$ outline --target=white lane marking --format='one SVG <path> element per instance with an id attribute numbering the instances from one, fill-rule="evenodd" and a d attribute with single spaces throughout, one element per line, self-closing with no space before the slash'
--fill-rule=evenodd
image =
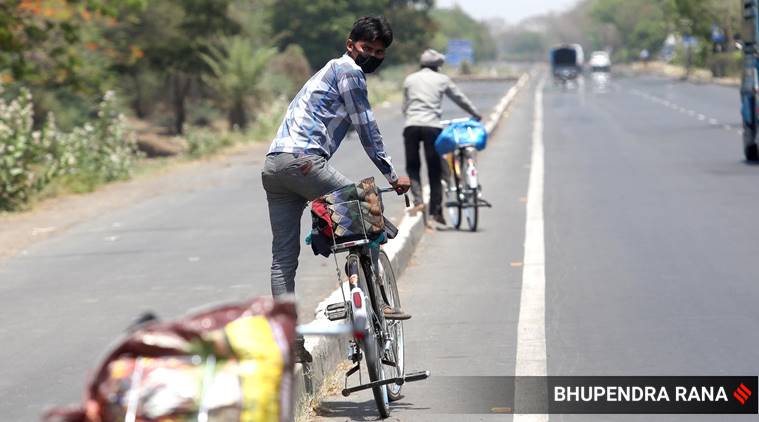
<path id="1" fill-rule="evenodd" d="M 691 116 L 696 117 L 700 121 L 704 121 L 708 119 L 708 124 L 716 126 L 720 124 L 718 120 L 714 118 L 709 118 L 705 115 L 692 110 L 687 109 L 678 105 L 677 104 L 655 96 L 641 92 L 637 90 L 631 90 L 633 94 L 641 96 L 651 101 L 662 105 L 671 109 L 682 113 L 686 113 Z M 722 128 L 729 131 L 733 129 L 728 125 L 723 125 Z"/>
<path id="2" fill-rule="evenodd" d="M 543 118 L 543 90 L 545 82 L 543 77 L 536 88 L 532 141 L 532 151 L 526 210 L 526 220 L 523 268 L 523 275 L 517 337 L 516 376 L 547 376 L 547 362 L 545 328 L 545 255 L 543 205 L 544 173 Z M 515 414 L 513 420 L 517 422 L 546 422 L 550 418 L 545 414 Z"/>

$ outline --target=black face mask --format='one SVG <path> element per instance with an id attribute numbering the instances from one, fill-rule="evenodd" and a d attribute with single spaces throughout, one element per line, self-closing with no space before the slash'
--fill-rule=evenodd
<path id="1" fill-rule="evenodd" d="M 364 73 L 372 73 L 379 67 L 383 60 L 374 56 L 368 54 L 364 52 L 359 53 L 355 60 L 356 64 L 361 68 Z"/>

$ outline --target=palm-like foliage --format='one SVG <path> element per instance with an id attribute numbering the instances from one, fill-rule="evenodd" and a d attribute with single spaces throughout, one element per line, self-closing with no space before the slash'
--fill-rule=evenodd
<path id="1" fill-rule="evenodd" d="M 239 36 L 222 38 L 218 46 L 209 46 L 209 53 L 201 56 L 212 72 L 202 79 L 212 88 L 224 107 L 228 109 L 228 118 L 230 127 L 246 128 L 249 120 L 249 112 L 261 104 L 265 91 L 262 86 L 262 82 L 268 63 L 276 55 L 276 49 L 269 46 L 256 46 L 249 39 Z"/>

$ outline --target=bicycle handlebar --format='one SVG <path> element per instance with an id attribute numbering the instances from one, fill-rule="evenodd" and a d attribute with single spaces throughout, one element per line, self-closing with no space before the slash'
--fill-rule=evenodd
<path id="1" fill-rule="evenodd" d="M 388 188 L 383 188 L 378 190 L 379 194 L 391 192 L 396 192 L 394 188 L 390 187 Z M 410 200 L 407 194 L 403 194 L 405 200 L 406 206 L 408 209 L 411 205 Z"/>

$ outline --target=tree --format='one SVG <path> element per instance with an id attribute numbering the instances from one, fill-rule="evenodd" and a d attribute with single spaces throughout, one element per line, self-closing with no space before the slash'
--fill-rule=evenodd
<path id="1" fill-rule="evenodd" d="M 496 54 L 496 49 L 495 42 L 489 30 L 485 24 L 476 20 L 470 16 L 457 5 L 450 9 L 436 9 L 431 12 L 432 19 L 438 27 L 438 31 L 432 40 L 431 47 L 445 52 L 449 39 L 466 39 L 472 42 L 474 47 L 476 60 L 491 60 L 495 58 Z"/>
<path id="2" fill-rule="evenodd" d="M 155 70 L 164 76 L 170 98 L 169 102 L 174 115 L 173 130 L 177 135 L 183 133 L 186 116 L 186 100 L 192 86 L 198 83 L 202 74 L 210 70 L 202 54 L 209 54 L 209 41 L 220 37 L 236 35 L 240 30 L 240 25 L 227 14 L 231 0 L 175 0 L 173 1 L 150 1 L 147 7 L 131 21 L 124 24 L 121 35 L 134 43 L 135 50 L 139 51 L 140 60 L 123 68 L 129 74 L 136 75 L 141 66 Z"/>
<path id="3" fill-rule="evenodd" d="M 432 0 L 280 0 L 273 3 L 270 8 L 270 20 L 273 33 L 279 35 L 278 44 L 281 49 L 295 43 L 302 47 L 312 67 L 320 67 L 327 61 L 340 55 L 345 49 L 345 42 L 356 19 L 366 15 L 384 15 L 389 21 L 394 31 L 395 39 L 388 55 L 388 62 L 395 63 L 415 60 L 426 46 L 424 42 L 434 30 L 434 26 L 428 15 L 433 4 Z"/>
<path id="4" fill-rule="evenodd" d="M 276 49 L 271 47 L 253 45 L 248 39 L 241 36 L 233 36 L 222 39 L 219 47 L 209 47 L 209 53 L 200 55 L 212 71 L 202 79 L 212 88 L 228 111 L 228 121 L 231 128 L 247 128 L 250 109 L 257 105 L 251 101 L 260 101 L 264 93 L 261 84 L 268 62 L 276 55 Z"/>
<path id="5" fill-rule="evenodd" d="M 0 7 L 0 45 L 0 66 L 6 72 L 3 78 L 6 82 L 12 81 L 29 88 L 34 95 L 35 126 L 39 126 L 43 116 L 53 109 L 58 110 L 59 121 L 63 127 L 69 128 L 85 119 L 94 98 L 115 85 L 116 80 L 109 71 L 116 53 L 102 38 L 102 30 L 116 21 L 108 8 L 117 1 L 104 0 L 88 2 L 77 2 L 61 0 L 24 0 L 17 2 L 4 2 Z M 125 7 L 139 7 L 139 3 L 132 0 L 124 2 Z"/>
<path id="6" fill-rule="evenodd" d="M 416 63 L 420 55 L 430 44 L 432 34 L 436 33 L 438 27 L 429 14 L 434 6 L 434 0 L 390 0 L 387 10 L 386 16 L 392 26 L 394 33 L 394 41 L 387 59 L 389 64 L 408 63 Z"/>
<path id="7" fill-rule="evenodd" d="M 542 59 L 547 48 L 545 35 L 540 32 L 520 29 L 513 29 L 515 30 L 501 32 L 497 38 L 498 44 L 500 47 L 500 52 L 505 58 L 521 60 L 530 59 Z"/>

